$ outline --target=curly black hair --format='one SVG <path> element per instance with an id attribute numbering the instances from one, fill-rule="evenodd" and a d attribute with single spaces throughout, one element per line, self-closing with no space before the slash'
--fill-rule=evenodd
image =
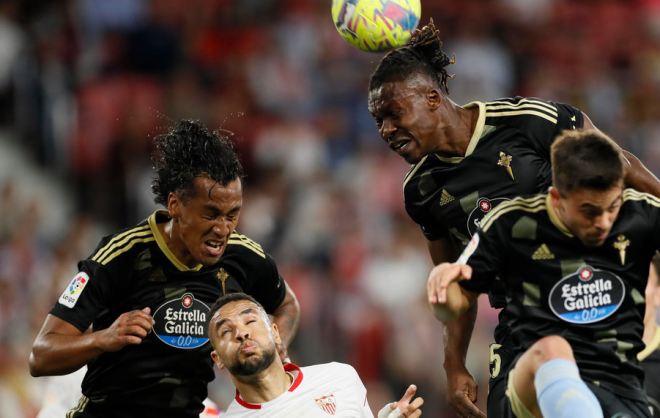
<path id="1" fill-rule="evenodd" d="M 411 75 L 421 72 L 429 75 L 437 84 L 439 88 L 449 94 L 447 80 L 455 76 L 448 73 L 445 67 L 455 63 L 455 54 L 452 60 L 442 49 L 443 44 L 439 33 L 432 20 L 420 30 L 416 30 L 412 38 L 402 46 L 391 51 L 383 57 L 370 78 L 369 91 L 376 89 L 386 82 L 394 80 L 404 80 Z"/>
<path id="2" fill-rule="evenodd" d="M 181 120 L 165 134 L 157 136 L 155 140 L 156 149 L 152 157 L 156 177 L 152 182 L 152 190 L 155 202 L 167 206 L 168 197 L 170 193 L 175 192 L 184 200 L 194 193 L 193 180 L 197 177 L 207 177 L 225 186 L 237 179 L 243 180 L 243 170 L 235 151 L 234 146 L 225 133 L 217 131 L 211 133 L 200 121 Z"/>

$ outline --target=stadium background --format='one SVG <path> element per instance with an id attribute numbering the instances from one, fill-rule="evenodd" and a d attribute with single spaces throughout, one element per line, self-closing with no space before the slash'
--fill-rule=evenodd
<path id="1" fill-rule="evenodd" d="M 340 38 L 331 21 L 329 0 L 0 0 L 0 417 L 33 417 L 39 408 L 45 379 L 31 379 L 26 368 L 31 344 L 51 306 L 75 272 L 76 261 L 89 255 L 102 235 L 144 219 L 154 209 L 149 188 L 151 139 L 178 118 L 198 118 L 212 128 L 232 131 L 248 175 L 240 232 L 261 243 L 278 261 L 281 272 L 299 296 L 303 320 L 290 352 L 299 365 L 336 360 L 354 364 L 368 388 L 373 409 L 398 397 L 409 382 L 417 383 L 426 401 L 424 417 L 453 417 L 444 404 L 445 385 L 440 328 L 424 303 L 426 275 L 431 265 L 420 230 L 406 218 L 400 185 L 408 166 L 382 143 L 366 107 L 367 79 L 382 55 L 358 51 Z M 659 0 L 423 0 L 421 25 L 433 17 L 445 40 L 445 50 L 458 58 L 449 71 L 458 75 L 449 84 L 452 99 L 460 104 L 512 95 L 534 96 L 573 104 L 586 112 L 599 127 L 636 155 L 657 175 L 660 171 L 660 6 Z M 467 362 L 480 384 L 480 407 L 484 408 L 488 371 L 488 348 L 496 315 L 484 299 Z M 223 407 L 234 395 L 229 381 L 222 373 L 211 386 L 210 396 Z"/>

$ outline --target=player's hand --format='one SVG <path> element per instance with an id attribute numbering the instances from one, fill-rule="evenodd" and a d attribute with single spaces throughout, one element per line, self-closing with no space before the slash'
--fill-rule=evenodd
<path id="1" fill-rule="evenodd" d="M 282 344 L 277 344 L 277 350 L 281 360 L 283 364 L 287 364 L 292 362 L 291 361 L 288 354 L 287 348 Z"/>
<path id="2" fill-rule="evenodd" d="M 422 410 L 420 408 L 424 403 L 424 399 L 416 397 L 414 401 L 410 402 L 417 391 L 417 386 L 413 385 L 410 385 L 400 400 L 396 402 L 392 402 L 389 406 L 392 411 L 398 410 L 399 413 L 392 417 L 392 413 L 388 414 L 388 418 L 400 417 L 402 416 L 408 418 L 416 418 L 422 415 Z"/>
<path id="3" fill-rule="evenodd" d="M 443 304 L 447 302 L 447 289 L 450 283 L 470 279 L 472 273 L 472 269 L 469 265 L 459 264 L 442 263 L 434 267 L 430 273 L 427 282 L 427 289 L 428 299 L 430 304 Z"/>
<path id="4" fill-rule="evenodd" d="M 472 375 L 468 371 L 465 367 L 459 367 L 451 370 L 447 370 L 447 386 L 446 399 L 448 403 L 461 418 L 486 418 L 485 414 L 477 408 L 474 404 L 477 400 L 477 392 L 478 386 Z"/>
<path id="5" fill-rule="evenodd" d="M 100 342 L 102 350 L 110 352 L 117 351 L 128 345 L 136 345 L 141 344 L 142 340 L 152 331 L 152 327 L 155 322 L 150 314 L 150 308 L 147 307 L 141 310 L 130 311 L 119 316 L 110 327 L 100 332 L 101 342 Z"/>

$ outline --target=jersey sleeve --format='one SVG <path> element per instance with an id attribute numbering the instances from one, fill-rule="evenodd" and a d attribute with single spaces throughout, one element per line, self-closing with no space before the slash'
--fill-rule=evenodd
<path id="1" fill-rule="evenodd" d="M 228 269 L 241 283 L 245 292 L 255 298 L 270 315 L 282 304 L 286 294 L 286 284 L 284 280 L 279 274 L 275 261 L 259 244 L 242 235 L 235 233 L 231 237 L 226 251 L 218 264 Z"/>
<path id="2" fill-rule="evenodd" d="M 495 284 L 495 280 L 500 271 L 500 263 L 504 258 L 503 250 L 505 243 L 499 238 L 502 236 L 495 228 L 492 227 L 487 231 L 480 229 L 476 232 L 457 261 L 458 264 L 466 264 L 472 267 L 472 277 L 468 280 L 459 281 L 460 286 L 467 290 L 476 293 L 486 293 L 490 292 Z"/>
<path id="3" fill-rule="evenodd" d="M 533 100 L 538 101 L 539 113 L 543 114 L 544 121 L 538 122 L 533 126 L 529 127 L 525 130 L 531 134 L 531 138 L 540 155 L 550 160 L 550 149 L 552 144 L 561 133 L 566 130 L 582 129 L 584 126 L 584 117 L 582 111 L 568 104 L 545 101 L 538 99 Z"/>
<path id="4" fill-rule="evenodd" d="M 116 300 L 115 295 L 117 290 L 121 288 L 121 284 L 116 281 L 117 275 L 112 273 L 108 267 L 91 260 L 84 260 L 78 263 L 79 271 L 65 289 L 53 308 L 49 313 L 73 325 L 84 333 L 101 312 L 108 308 L 109 301 Z"/>
<path id="5" fill-rule="evenodd" d="M 356 406 L 359 413 L 359 418 L 373 418 L 374 416 L 369 405 L 367 398 L 367 390 L 357 372 L 352 366 L 341 364 L 341 366 L 345 368 L 348 375 L 348 379 L 352 388 L 351 393 L 355 398 Z M 336 366 L 340 366 L 340 362 L 335 364 Z"/>

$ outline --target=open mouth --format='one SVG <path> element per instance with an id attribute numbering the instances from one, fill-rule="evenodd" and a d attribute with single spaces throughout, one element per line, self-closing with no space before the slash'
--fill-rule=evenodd
<path id="1" fill-rule="evenodd" d="M 223 242 L 214 240 L 209 240 L 205 242 L 205 245 L 207 249 L 212 255 L 217 256 L 223 253 L 224 246 Z"/>
<path id="2" fill-rule="evenodd" d="M 389 144 L 390 148 L 394 151 L 397 152 L 404 149 L 411 141 L 409 140 L 397 140 L 399 141 L 394 141 Z"/>

